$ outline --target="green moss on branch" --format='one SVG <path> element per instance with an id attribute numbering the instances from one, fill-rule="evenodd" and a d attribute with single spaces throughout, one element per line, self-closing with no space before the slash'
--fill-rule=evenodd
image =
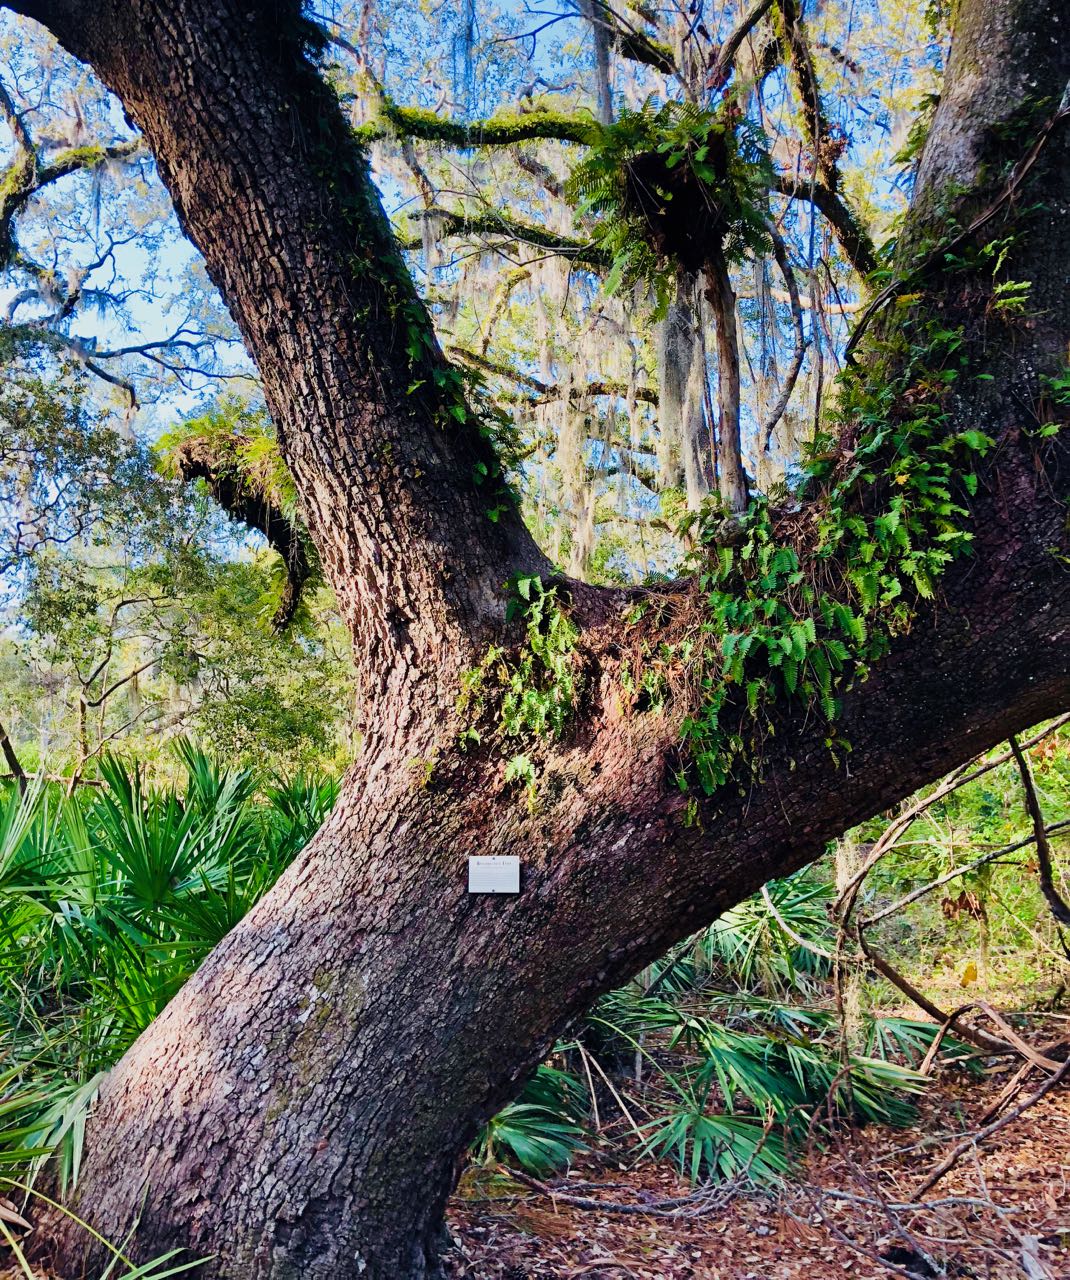
<path id="1" fill-rule="evenodd" d="M 548 139 L 584 145 L 590 144 L 598 135 L 599 125 L 593 118 L 580 114 L 538 110 L 525 113 L 504 112 L 487 119 L 465 123 L 446 118 L 426 109 L 400 106 L 384 95 L 381 111 L 384 124 L 402 136 L 464 148 L 514 144 L 535 139 Z M 373 124 L 360 131 L 366 141 L 387 135 L 388 129 Z"/>
<path id="2" fill-rule="evenodd" d="M 422 215 L 441 219 L 437 229 L 439 237 L 486 235 L 502 237 L 568 257 L 574 262 L 607 269 L 612 264 L 607 255 L 595 244 L 555 233 L 495 211 L 471 213 L 443 210 L 428 210 Z M 402 242 L 402 248 L 417 249 L 423 245 L 422 236 Z"/>

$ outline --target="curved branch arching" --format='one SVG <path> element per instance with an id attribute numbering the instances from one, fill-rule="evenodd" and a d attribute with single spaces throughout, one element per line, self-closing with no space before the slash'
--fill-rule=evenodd
<path id="1" fill-rule="evenodd" d="M 282 511 L 270 495 L 255 486 L 242 471 L 239 456 L 241 447 L 249 441 L 235 434 L 224 443 L 193 437 L 181 441 L 170 451 L 170 459 L 185 481 L 203 480 L 211 495 L 230 517 L 262 533 L 271 547 L 282 559 L 286 576 L 282 594 L 272 619 L 272 627 L 278 632 L 286 631 L 293 621 L 306 587 L 318 578 L 318 566 L 305 531 Z"/>

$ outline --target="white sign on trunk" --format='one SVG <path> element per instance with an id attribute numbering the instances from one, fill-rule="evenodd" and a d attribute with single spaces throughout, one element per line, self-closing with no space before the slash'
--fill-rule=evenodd
<path id="1" fill-rule="evenodd" d="M 473 856 L 468 858 L 468 893 L 479 893 L 517 894 L 520 890 L 520 860 L 518 856 Z"/>

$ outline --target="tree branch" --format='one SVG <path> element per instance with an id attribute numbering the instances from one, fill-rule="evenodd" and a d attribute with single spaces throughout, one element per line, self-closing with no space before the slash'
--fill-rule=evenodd
<path id="1" fill-rule="evenodd" d="M 1030 763 L 1013 735 L 1009 741 L 1025 792 L 1026 808 L 1033 826 L 1041 889 L 1056 921 L 1063 925 L 1070 925 L 1070 908 L 1061 896 L 1054 882 L 1052 853 L 1048 837 L 1049 829 L 1045 823 Z"/>
<path id="2" fill-rule="evenodd" d="M 107 145 L 93 145 L 61 150 L 46 164 L 40 163 L 39 152 L 5 88 L 0 83 L 0 114 L 10 126 L 16 141 L 16 155 L 0 178 L 0 267 L 8 265 L 15 252 L 15 238 L 11 223 L 31 198 L 59 180 L 76 172 L 90 172 L 110 162 L 130 160 L 145 151 L 140 137 Z"/>
<path id="3" fill-rule="evenodd" d="M 10 771 L 10 775 L 17 783 L 20 793 L 25 794 L 27 787 L 27 777 L 4 724 L 0 721 L 0 749 Z"/>
<path id="4" fill-rule="evenodd" d="M 281 557 L 286 575 L 283 591 L 272 620 L 272 626 L 278 632 L 285 631 L 292 623 L 306 586 L 318 576 L 318 569 L 302 529 L 284 513 L 266 492 L 257 489 L 242 471 L 239 456 L 240 448 L 249 442 L 243 437 L 234 434 L 224 441 L 194 437 L 181 441 L 170 453 L 172 461 L 186 481 L 203 480 L 212 496 L 230 517 L 262 533 L 272 548 Z"/>
<path id="5" fill-rule="evenodd" d="M 914 1190 L 911 1201 L 915 1201 L 938 1182 L 957 1162 L 967 1152 L 981 1142 L 991 1137 L 1017 1119 L 1065 1080 L 1070 1073 L 1070 1057 L 1053 1074 L 1049 1075 L 1033 1094 L 1004 1116 L 958 1142 L 943 1160 L 939 1162 Z"/>
<path id="6" fill-rule="evenodd" d="M 786 283 L 793 327 L 794 345 L 792 360 L 776 400 L 760 429 L 760 439 L 765 452 L 769 451 L 773 433 L 788 405 L 803 363 L 805 348 L 801 301 L 794 273 L 788 255 L 787 246 L 772 221 L 767 221 L 767 229 L 772 245 L 775 259 Z"/>
<path id="7" fill-rule="evenodd" d="M 861 276 L 866 277 L 877 267 L 876 253 L 871 237 L 837 191 L 816 180 L 794 179 L 778 174 L 774 180 L 773 189 L 790 198 L 807 200 L 821 212 L 829 223 L 846 258 Z"/>
<path id="8" fill-rule="evenodd" d="M 591 243 L 557 234 L 494 210 L 487 210 L 470 214 L 465 212 L 438 208 L 428 208 L 419 215 L 440 220 L 440 235 L 461 237 L 491 234 L 570 258 L 574 262 L 608 269 L 610 260 L 604 251 Z M 399 241 L 402 248 L 413 250 L 423 246 L 422 236 Z"/>
<path id="9" fill-rule="evenodd" d="M 726 82 L 744 42 L 751 32 L 772 7 L 773 0 L 758 0 L 757 4 L 747 13 L 736 28 L 720 47 L 716 63 L 707 78 L 707 87 L 715 89 L 720 87 Z"/>
<path id="10" fill-rule="evenodd" d="M 505 113 L 469 123 L 455 121 L 427 109 L 399 106 L 384 94 L 380 108 L 382 122 L 359 127 L 355 134 L 363 143 L 395 135 L 468 149 L 490 146 L 512 146 L 519 142 L 540 139 L 588 145 L 596 139 L 601 125 L 593 118 L 576 114 L 538 110 L 527 112 Z"/>
<path id="11" fill-rule="evenodd" d="M 527 388 L 536 394 L 531 399 L 532 404 L 547 403 L 560 399 L 566 393 L 559 385 L 546 383 L 507 364 L 499 362 L 460 346 L 451 346 L 447 348 L 448 355 L 484 372 L 505 378 Z M 578 401 L 588 397 L 613 396 L 623 397 L 629 393 L 629 384 L 608 380 L 594 380 L 583 385 L 573 384 L 568 391 L 571 399 Z M 635 400 L 654 405 L 658 404 L 658 393 L 654 388 L 639 386 L 634 389 Z"/>

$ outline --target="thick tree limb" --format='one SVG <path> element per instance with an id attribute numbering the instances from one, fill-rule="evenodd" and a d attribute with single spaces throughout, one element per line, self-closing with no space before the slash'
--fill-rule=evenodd
<path id="1" fill-rule="evenodd" d="M 876 253 L 870 236 L 838 193 L 817 180 L 797 179 L 778 174 L 774 182 L 774 189 L 789 198 L 809 200 L 823 215 L 829 223 L 846 258 L 861 276 L 867 277 L 877 266 Z"/>
<path id="2" fill-rule="evenodd" d="M 257 489 L 243 472 L 237 456 L 246 439 L 235 435 L 223 442 L 192 437 L 179 443 L 170 453 L 170 459 L 186 481 L 203 480 L 212 496 L 230 517 L 263 534 L 269 544 L 282 559 L 286 576 L 281 598 L 272 619 L 272 626 L 277 632 L 285 631 L 293 621 L 307 583 L 318 576 L 318 567 L 310 553 L 303 530 L 279 508 L 269 495 Z"/>
<path id="3" fill-rule="evenodd" d="M 760 21 L 772 8 L 773 0 L 758 0 L 720 47 L 716 62 L 707 79 L 707 88 L 718 88 L 726 82 L 744 42 Z"/>
<path id="4" fill-rule="evenodd" d="M 561 235 L 494 210 L 485 210 L 478 213 L 469 213 L 432 207 L 424 210 L 421 216 L 433 218 L 439 223 L 438 231 L 441 236 L 492 236 L 546 250 L 565 257 L 578 264 L 589 264 L 606 270 L 611 264 L 605 252 L 592 243 Z M 423 246 L 422 236 L 400 242 L 404 249 L 417 249 Z"/>
<path id="5" fill-rule="evenodd" d="M 490 146 L 512 146 L 519 142 L 538 139 L 587 144 L 597 138 L 600 125 L 594 118 L 582 114 L 537 110 L 528 112 L 506 113 L 469 123 L 455 121 L 425 109 L 400 106 L 384 95 L 381 108 L 383 123 L 363 126 L 357 131 L 359 138 L 365 142 L 387 137 L 391 134 L 468 149 Z"/>

